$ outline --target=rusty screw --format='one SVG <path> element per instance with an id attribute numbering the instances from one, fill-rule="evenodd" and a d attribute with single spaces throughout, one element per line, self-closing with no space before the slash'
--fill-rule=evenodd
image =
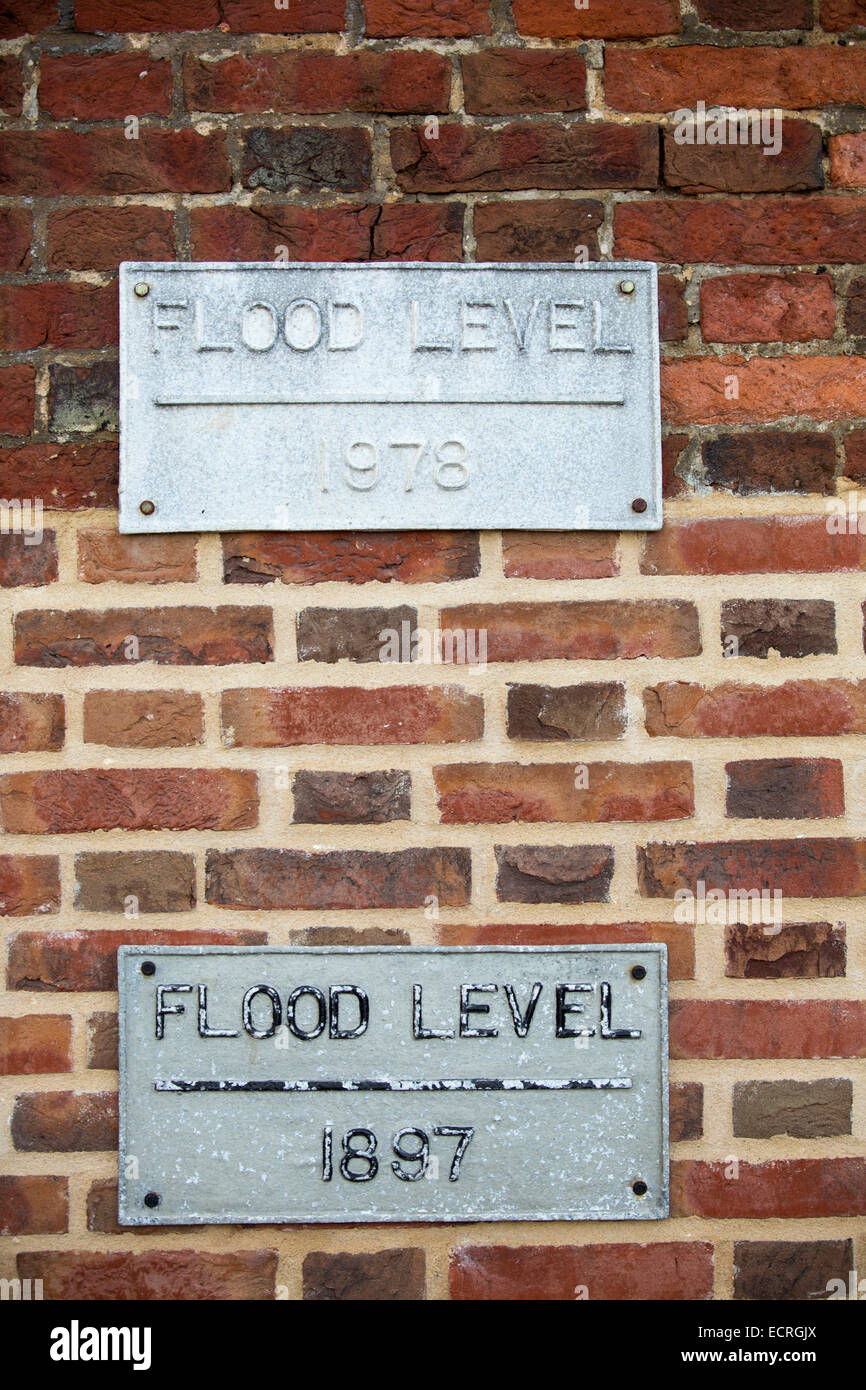
<path id="1" fill-rule="evenodd" d="M 625 280 L 619 283 L 619 290 L 625 295 L 630 295 L 634 293 L 636 288 L 634 282 L 629 280 Z"/>
<path id="2" fill-rule="evenodd" d="M 144 515 L 149 516 L 155 512 L 155 504 L 150 500 L 145 500 L 140 503 L 139 511 Z"/>
<path id="3" fill-rule="evenodd" d="M 137 282 L 134 287 L 134 294 L 138 297 L 142 298 L 147 296 L 150 290 L 150 285 L 145 282 Z"/>
<path id="4" fill-rule="evenodd" d="M 639 514 L 645 512 L 647 509 L 647 502 L 642 496 L 634 499 L 631 505 L 634 512 Z"/>

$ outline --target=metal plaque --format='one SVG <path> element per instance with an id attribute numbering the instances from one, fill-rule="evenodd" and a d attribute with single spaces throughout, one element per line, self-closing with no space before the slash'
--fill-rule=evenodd
<path id="1" fill-rule="evenodd" d="M 119 1219 L 123 1224 L 388 1222 L 568 1219 L 657 1219 L 668 1215 L 666 947 L 652 944 L 636 946 L 411 948 L 121 947 L 118 954 L 120 1007 L 120 1092 Z"/>
<path id="2" fill-rule="evenodd" d="M 662 523 L 660 418 L 656 269 L 654 263 L 560 264 L 197 264 L 123 263 L 120 268 L 120 530 L 125 533 L 244 529 L 304 530 L 438 528 L 659 529 Z"/>

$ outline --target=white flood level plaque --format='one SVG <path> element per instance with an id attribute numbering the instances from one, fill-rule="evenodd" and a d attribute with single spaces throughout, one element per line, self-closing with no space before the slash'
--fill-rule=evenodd
<path id="1" fill-rule="evenodd" d="M 123 1224 L 384 1222 L 573 1219 L 659 1219 L 668 1215 L 666 947 L 638 946 L 409 948 L 121 947 L 119 951 L 121 1121 L 119 1219 Z"/>
<path id="2" fill-rule="evenodd" d="M 120 268 L 120 530 L 125 533 L 244 529 L 297 530 L 438 528 L 659 529 L 662 523 L 660 418 L 656 267 L 653 263 L 545 264 L 123 263 Z"/>

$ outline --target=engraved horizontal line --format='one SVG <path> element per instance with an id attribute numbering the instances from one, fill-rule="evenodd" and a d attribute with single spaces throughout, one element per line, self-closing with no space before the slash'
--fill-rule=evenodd
<path id="1" fill-rule="evenodd" d="M 430 1080 L 397 1079 L 393 1080 L 370 1079 L 344 1080 L 335 1079 L 238 1081 L 234 1080 L 198 1080 L 168 1079 L 155 1081 L 154 1090 L 158 1092 L 267 1092 L 290 1093 L 335 1092 L 462 1092 L 525 1091 L 561 1091 L 631 1089 L 633 1080 L 629 1077 L 606 1078 L 449 1078 Z"/>
<path id="2" fill-rule="evenodd" d="M 460 398 L 446 399 L 388 398 L 347 398 L 314 400 L 297 398 L 269 398 L 190 400 L 156 398 L 153 403 L 156 407 L 182 407 L 291 406 L 376 405 L 519 406 L 523 405 L 544 406 L 601 405 L 624 405 L 624 397 L 606 397 L 557 399 L 486 400 Z"/>

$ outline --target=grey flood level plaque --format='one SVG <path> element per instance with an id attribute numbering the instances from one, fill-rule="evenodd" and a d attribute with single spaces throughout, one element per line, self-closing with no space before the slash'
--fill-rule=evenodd
<path id="1" fill-rule="evenodd" d="M 120 529 L 123 533 L 250 529 L 297 530 L 433 528 L 659 529 L 662 523 L 660 418 L 656 267 L 653 263 L 555 264 L 197 264 L 123 263 L 120 268 Z"/>
<path id="2" fill-rule="evenodd" d="M 573 1219 L 656 1219 L 668 1216 L 668 1131 L 666 947 L 634 946 L 411 948 L 121 947 L 118 954 L 120 1009 L 120 1090 L 119 1219 L 123 1224 L 384 1222 Z"/>

